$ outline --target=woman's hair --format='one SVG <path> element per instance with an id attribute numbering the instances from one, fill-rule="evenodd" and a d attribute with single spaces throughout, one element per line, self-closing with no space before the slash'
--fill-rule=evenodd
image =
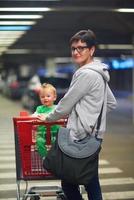
<path id="1" fill-rule="evenodd" d="M 44 83 L 41 85 L 41 89 L 51 89 L 54 93 L 55 96 L 57 96 L 56 88 L 51 84 L 49 83 Z"/>
<path id="2" fill-rule="evenodd" d="M 78 32 L 74 35 L 73 35 L 70 40 L 70 44 L 71 46 L 73 42 L 78 42 L 80 39 L 81 41 L 86 43 L 88 47 L 96 46 L 97 42 L 96 41 L 96 37 L 95 33 L 91 30 L 87 29 L 89 30 L 82 30 Z"/>

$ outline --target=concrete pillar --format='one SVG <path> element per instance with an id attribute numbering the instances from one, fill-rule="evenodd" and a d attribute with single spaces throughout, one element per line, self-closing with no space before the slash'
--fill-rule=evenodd
<path id="1" fill-rule="evenodd" d="M 47 58 L 46 63 L 46 67 L 48 76 L 54 76 L 56 72 L 55 59 L 53 58 Z"/>

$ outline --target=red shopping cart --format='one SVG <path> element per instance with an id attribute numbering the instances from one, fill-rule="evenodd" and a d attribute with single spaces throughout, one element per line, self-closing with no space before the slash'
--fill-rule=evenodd
<path id="1" fill-rule="evenodd" d="M 36 148 L 36 143 L 35 141 L 37 132 L 36 130 L 38 125 L 45 125 L 46 127 L 46 142 L 47 148 L 50 148 L 51 144 L 51 126 L 56 125 L 66 126 L 66 120 L 64 120 L 53 122 L 37 122 L 36 119 L 28 117 L 14 117 L 13 120 L 14 128 L 15 143 L 16 165 L 16 171 L 17 193 L 17 200 L 23 199 L 24 200 L 28 199 L 35 200 L 39 199 L 42 197 L 46 199 L 45 196 L 56 196 L 57 199 L 65 199 L 64 195 L 60 187 L 58 186 L 35 186 L 30 188 L 26 187 L 26 190 L 22 196 L 21 193 L 21 189 L 20 184 L 21 180 L 25 181 L 27 186 L 28 181 L 37 180 L 55 180 L 56 178 L 50 173 L 44 169 L 42 164 L 43 160 L 42 159 L 39 155 Z"/>

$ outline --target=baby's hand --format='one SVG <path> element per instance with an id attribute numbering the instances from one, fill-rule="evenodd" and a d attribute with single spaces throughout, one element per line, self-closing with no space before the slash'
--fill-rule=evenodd
<path id="1" fill-rule="evenodd" d="M 35 118 L 39 115 L 37 113 L 34 113 L 29 116 Z"/>

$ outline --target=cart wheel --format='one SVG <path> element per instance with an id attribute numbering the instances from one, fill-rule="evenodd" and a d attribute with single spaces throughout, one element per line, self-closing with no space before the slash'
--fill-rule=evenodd
<path id="1" fill-rule="evenodd" d="M 57 200 L 67 200 L 65 196 L 59 196 L 61 197 L 57 197 Z"/>
<path id="2" fill-rule="evenodd" d="M 62 191 L 58 192 L 57 193 L 57 200 L 67 200 L 67 199 Z"/>
<path id="3" fill-rule="evenodd" d="M 29 198 L 31 199 L 29 200 L 40 200 L 40 196 L 36 196 L 38 195 L 34 196 L 35 193 L 36 194 L 35 192 L 30 192 L 30 194 L 32 194 L 34 195 Z"/>
<path id="4" fill-rule="evenodd" d="M 34 196 L 29 199 L 31 200 L 40 200 L 40 197 L 38 196 Z"/>

